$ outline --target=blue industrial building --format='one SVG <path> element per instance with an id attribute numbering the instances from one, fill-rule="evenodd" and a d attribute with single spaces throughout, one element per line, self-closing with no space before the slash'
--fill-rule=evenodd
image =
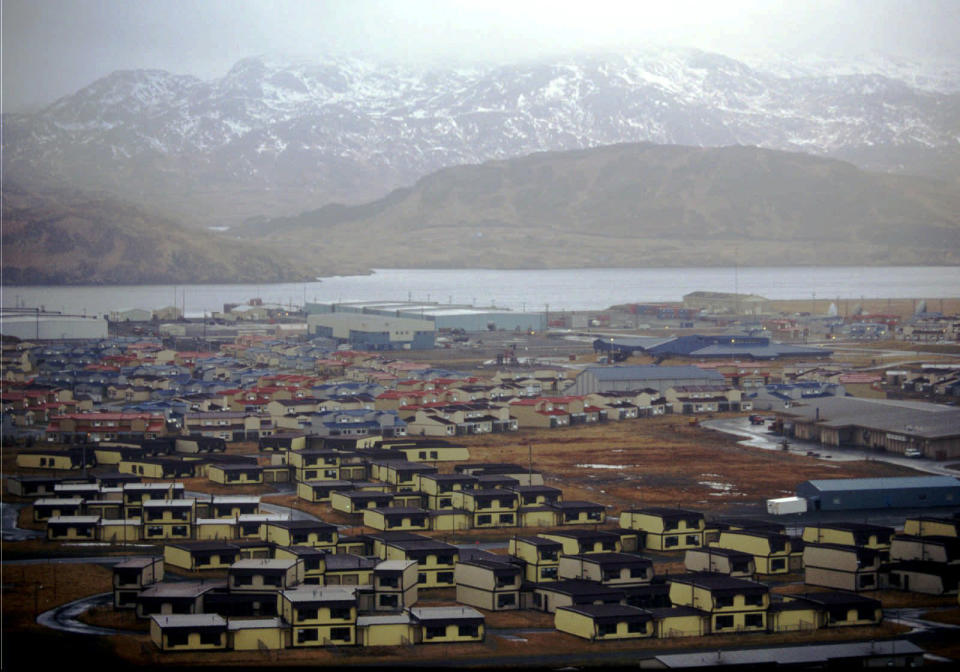
<path id="1" fill-rule="evenodd" d="M 624 356 L 640 353 L 656 357 L 730 358 L 773 359 L 784 357 L 823 357 L 832 355 L 832 351 L 816 348 L 775 343 L 765 336 L 735 335 L 690 335 L 667 338 L 639 337 L 619 338 L 599 338 L 594 341 L 594 350 L 599 353 L 609 353 Z"/>
<path id="2" fill-rule="evenodd" d="M 927 507 L 960 506 L 960 480 L 949 476 L 835 479 L 807 480 L 796 487 L 797 496 L 808 500 L 808 510 L 815 511 Z"/>

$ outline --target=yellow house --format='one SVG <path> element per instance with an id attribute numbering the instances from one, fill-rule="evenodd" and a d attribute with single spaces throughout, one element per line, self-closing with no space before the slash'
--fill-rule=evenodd
<path id="1" fill-rule="evenodd" d="M 113 573 L 112 581 L 114 598 L 114 609 L 136 608 L 137 598 L 141 590 L 148 586 L 163 580 L 164 572 L 164 564 L 162 558 L 146 556 L 138 556 L 115 564 L 112 569 Z"/>
<path id="2" fill-rule="evenodd" d="M 235 519 L 221 518 L 199 518 L 193 526 L 195 539 L 207 541 L 230 540 L 239 538 L 237 532 L 238 527 Z"/>
<path id="3" fill-rule="evenodd" d="M 382 545 L 383 553 L 381 557 L 388 560 L 412 560 L 418 563 L 418 583 L 420 588 L 442 588 L 455 586 L 455 566 L 459 558 L 458 547 L 439 541 L 427 538 L 423 539 L 393 540 L 387 541 Z"/>
<path id="4" fill-rule="evenodd" d="M 531 507 L 547 505 L 554 505 L 563 501 L 563 497 L 562 490 L 553 487 L 542 485 L 518 485 L 511 488 L 519 497 L 519 505 L 522 507 Z"/>
<path id="5" fill-rule="evenodd" d="M 417 489 L 424 496 L 426 507 L 430 509 L 454 509 L 453 493 L 458 491 L 471 490 L 476 487 L 477 479 L 472 476 L 461 474 L 445 474 L 433 473 L 431 474 L 418 474 L 417 481 Z"/>
<path id="6" fill-rule="evenodd" d="M 610 532 L 575 529 L 559 531 L 541 532 L 536 536 L 560 543 L 563 547 L 562 554 L 567 555 L 576 555 L 589 553 L 610 552 L 622 552 L 622 545 L 620 535 Z"/>
<path id="7" fill-rule="evenodd" d="M 235 619 L 227 621 L 228 637 L 228 648 L 237 651 L 251 651 L 276 650 L 287 648 L 290 644 L 290 627 L 279 618 L 265 618 L 261 619 Z"/>
<path id="8" fill-rule="evenodd" d="M 129 543 L 140 541 L 142 532 L 141 521 L 137 519 L 121 519 L 111 518 L 109 519 L 101 517 L 99 527 L 98 537 L 101 541 L 110 543 L 123 545 Z"/>
<path id="9" fill-rule="evenodd" d="M 652 582 L 654 574 L 652 561 L 642 556 L 624 553 L 592 553 L 581 555 L 563 555 L 559 561 L 559 579 L 580 579 L 603 584 L 611 587 L 624 586 L 645 585 Z"/>
<path id="10" fill-rule="evenodd" d="M 340 552 L 328 555 L 324 559 L 325 568 L 323 578 L 323 584 L 329 586 L 346 586 L 369 585 L 373 583 L 373 569 L 379 563 L 378 559 L 350 553 Z"/>
<path id="11" fill-rule="evenodd" d="M 648 609 L 654 620 L 656 637 L 662 639 L 681 637 L 702 636 L 708 633 L 709 614 L 691 607 L 679 606 L 673 607 L 661 607 Z"/>
<path id="12" fill-rule="evenodd" d="M 715 547 L 735 550 L 751 554 L 754 558 L 756 572 L 762 575 L 785 574 L 790 573 L 790 559 L 792 548 L 790 537 L 784 535 L 759 531 L 743 530 L 726 530 L 721 532 L 719 540 L 715 543 Z"/>
<path id="13" fill-rule="evenodd" d="M 192 525 L 195 519 L 195 499 L 179 499 L 177 500 L 151 500 L 143 503 L 142 508 L 143 513 L 142 522 L 143 536 L 144 540 L 157 539 L 190 539 L 192 535 Z"/>
<path id="14" fill-rule="evenodd" d="M 357 617 L 356 626 L 357 643 L 361 646 L 406 646 L 412 644 L 414 639 L 414 627 L 409 612 L 403 612 L 398 614 L 366 615 Z"/>
<path id="15" fill-rule="evenodd" d="M 294 470 L 295 481 L 310 481 L 339 480 L 341 463 L 343 454 L 333 450 L 305 450 L 289 454 L 289 464 Z"/>
<path id="16" fill-rule="evenodd" d="M 211 464 L 207 466 L 207 476 L 210 481 L 216 483 L 223 485 L 259 485 L 263 483 L 263 468 L 258 466 L 251 465 L 219 464 Z"/>
<path id="17" fill-rule="evenodd" d="M 811 631 L 818 628 L 818 624 L 822 621 L 822 615 L 819 607 L 811 603 L 800 600 L 782 601 L 771 603 L 767 611 L 768 623 L 768 630 L 775 633 Z"/>
<path id="18" fill-rule="evenodd" d="M 881 564 L 878 550 L 864 547 L 811 543 L 804 545 L 803 553 L 804 575 L 804 583 L 849 591 L 874 590 L 879 589 L 879 575 Z"/>
<path id="19" fill-rule="evenodd" d="M 274 559 L 298 559 L 303 563 L 304 573 L 302 584 L 307 585 L 323 585 L 326 566 L 326 559 L 333 551 L 304 546 L 277 546 L 274 552 Z"/>
<path id="20" fill-rule="evenodd" d="M 339 646 L 356 644 L 357 601 L 354 590 L 345 587 L 329 586 L 325 587 L 304 587 L 282 590 L 278 595 L 278 612 L 286 622 L 290 624 L 293 633 L 291 644 L 294 648 L 336 645 Z"/>
<path id="21" fill-rule="evenodd" d="M 508 549 L 509 554 L 520 559 L 524 562 L 524 579 L 529 582 L 536 583 L 558 580 L 559 559 L 564 547 L 560 542 L 540 537 L 514 537 L 509 540 Z"/>
<path id="22" fill-rule="evenodd" d="M 235 518 L 240 515 L 260 513 L 260 497 L 256 495 L 214 495 L 208 503 L 207 511 L 202 517 L 221 518 Z M 204 502 L 198 499 L 197 504 L 197 518 L 201 516 L 200 510 Z"/>
<path id="23" fill-rule="evenodd" d="M 599 641 L 648 638 L 655 636 L 656 630 L 651 614 L 646 610 L 620 604 L 601 604 L 558 607 L 554 615 L 555 628 L 560 631 L 593 641 Z"/>
<path id="24" fill-rule="evenodd" d="M 418 643 L 452 643 L 483 642 L 485 635 L 485 621 L 483 615 L 472 607 L 456 606 L 447 607 L 414 607 L 409 610 L 416 627 L 415 638 Z"/>
<path id="25" fill-rule="evenodd" d="M 330 493 L 330 503 L 333 510 L 345 513 L 361 513 L 368 509 L 389 507 L 393 501 L 394 495 L 390 493 L 370 491 L 354 491 L 334 491 Z"/>
<path id="26" fill-rule="evenodd" d="M 283 546 L 306 546 L 335 550 L 338 539 L 337 526 L 313 520 L 281 520 L 267 522 L 265 526 L 266 536 L 266 541 Z"/>
<path id="27" fill-rule="evenodd" d="M 297 494 L 299 498 L 309 502 L 319 503 L 320 502 L 330 502 L 333 492 L 338 490 L 343 491 L 348 491 L 354 488 L 350 481 L 338 480 L 312 480 L 312 481 L 297 482 Z"/>
<path id="28" fill-rule="evenodd" d="M 833 627 L 875 625 L 880 623 L 883 618 L 882 606 L 880 601 L 860 595 L 847 592 L 828 592 L 787 595 L 783 596 L 784 602 L 801 601 L 814 606 L 820 614 L 821 619 L 818 623 L 818 627 Z"/>
<path id="29" fill-rule="evenodd" d="M 713 574 L 691 574 L 671 577 L 669 581 L 670 590 L 669 594 L 670 600 L 674 605 L 691 607 L 709 613 L 709 632 L 716 634 L 731 632 L 760 631 L 766 630 L 766 611 L 769 605 L 769 589 L 765 585 L 743 579 Z"/>
<path id="30" fill-rule="evenodd" d="M 620 604 L 626 599 L 623 591 L 607 587 L 595 582 L 579 580 L 559 580 L 561 581 L 543 583 L 533 586 L 533 607 L 552 614 L 559 608 L 565 606 L 575 606 L 609 604 Z"/>
<path id="31" fill-rule="evenodd" d="M 84 499 L 81 497 L 58 497 L 56 498 L 43 498 L 35 500 L 32 505 L 34 522 L 43 522 L 52 517 L 83 515 L 84 511 Z"/>
<path id="32" fill-rule="evenodd" d="M 601 504 L 584 501 L 565 501 L 547 505 L 557 512 L 557 522 L 561 525 L 570 525 L 589 524 L 594 525 L 604 523 L 606 518 L 605 507 Z"/>
<path id="33" fill-rule="evenodd" d="M 151 615 L 150 636 L 154 644 L 163 651 L 225 650 L 227 646 L 227 625 L 225 620 L 217 614 L 172 614 L 168 615 Z"/>
<path id="34" fill-rule="evenodd" d="M 404 455 L 405 459 L 411 462 L 467 462 L 470 458 L 469 449 L 461 446 L 439 445 L 430 445 L 428 446 L 399 446 L 395 449 Z"/>
<path id="35" fill-rule="evenodd" d="M 363 525 L 378 530 L 413 531 L 422 531 L 430 529 L 430 523 L 429 512 L 418 507 L 386 507 L 380 508 L 366 509 L 363 514 Z"/>
<path id="36" fill-rule="evenodd" d="M 98 539 L 100 517 L 96 516 L 60 516 L 47 519 L 47 539 L 55 541 L 75 541 L 79 540 L 92 541 Z"/>
<path id="37" fill-rule="evenodd" d="M 251 558 L 236 561 L 228 570 L 228 586 L 231 592 L 270 591 L 279 591 L 291 588 L 301 583 L 304 576 L 303 564 L 297 559 L 288 558 L 270 559 Z"/>
<path id="38" fill-rule="evenodd" d="M 451 510 L 429 511 L 430 529 L 434 531 L 457 531 L 471 529 L 472 516 L 469 512 L 458 509 L 449 509 Z"/>
<path id="39" fill-rule="evenodd" d="M 517 511 L 519 504 L 519 496 L 514 492 L 504 489 L 480 489 L 476 490 L 464 490 L 453 493 L 453 503 L 455 508 L 463 509 L 473 514 L 472 528 L 512 527 L 518 525 Z"/>
<path id="40" fill-rule="evenodd" d="M 805 526 L 801 537 L 805 543 L 830 544 L 852 546 L 874 549 L 880 552 L 881 563 L 889 560 L 889 552 L 894 529 L 889 527 L 860 523 L 836 522 Z"/>
<path id="41" fill-rule="evenodd" d="M 95 451 L 91 448 L 87 449 L 72 448 L 68 449 L 28 449 L 20 451 L 16 457 L 16 463 L 19 468 L 36 469 L 69 470 L 75 470 L 85 467 L 92 467 L 96 465 Z"/>
<path id="42" fill-rule="evenodd" d="M 672 550 L 684 550 L 688 548 L 697 548 L 703 546 L 703 534 L 706 526 L 703 514 L 695 511 L 661 507 L 650 507 L 621 512 L 619 521 L 620 527 L 644 532 L 645 539 L 644 548 L 657 551 Z"/>
<path id="43" fill-rule="evenodd" d="M 522 570 L 519 565 L 508 562 L 477 559 L 458 562 L 455 566 L 456 598 L 457 602 L 493 611 L 520 608 L 520 591 L 522 580 Z"/>
<path id="44" fill-rule="evenodd" d="M 391 484 L 397 492 L 408 491 L 413 492 L 418 490 L 419 475 L 424 474 L 437 473 L 438 469 L 433 466 L 402 460 L 384 460 L 371 462 L 371 477 L 376 480 Z"/>
<path id="45" fill-rule="evenodd" d="M 226 586 L 226 582 L 220 581 L 179 581 L 175 582 L 160 582 L 143 589 L 137 600 L 136 611 L 138 618 L 149 618 L 152 614 L 161 615 L 200 614 L 204 613 L 204 600 L 206 594 L 216 589 L 223 590 Z"/>
<path id="46" fill-rule="evenodd" d="M 713 546 L 708 546 L 698 549 L 688 549 L 685 553 L 684 563 L 687 570 L 693 572 L 713 572 L 740 578 L 751 578 L 756 572 L 753 554 L 729 549 L 720 548 Z"/>
<path id="47" fill-rule="evenodd" d="M 153 500 L 183 499 L 185 490 L 182 483 L 169 481 L 157 483 L 124 483 L 122 491 L 122 499 L 125 509 L 125 516 L 131 518 L 138 518 L 142 516 L 142 503 Z"/>
<path id="48" fill-rule="evenodd" d="M 408 560 L 386 560 L 381 562 L 374 567 L 373 576 L 374 602 L 373 607 L 374 611 L 396 611 L 408 608 L 418 601 L 418 568 L 416 562 Z"/>
<path id="49" fill-rule="evenodd" d="M 949 518 L 942 518 L 926 516 L 918 516 L 905 519 L 903 534 L 911 536 L 933 536 L 960 537 L 960 520 Z"/>
<path id="50" fill-rule="evenodd" d="M 168 543 L 164 545 L 164 560 L 167 565 L 190 571 L 217 570 L 226 570 L 240 558 L 240 549 L 235 545 L 223 542 L 207 541 L 188 541 L 190 542 Z"/>

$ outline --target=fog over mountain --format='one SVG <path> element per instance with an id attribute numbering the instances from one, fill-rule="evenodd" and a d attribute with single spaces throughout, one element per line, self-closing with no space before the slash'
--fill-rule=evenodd
<path id="1" fill-rule="evenodd" d="M 312 61 L 253 56 L 236 63 L 225 76 L 208 81 L 158 70 L 117 71 L 33 114 L 4 115 L 4 171 L 31 189 L 56 186 L 101 190 L 159 209 L 189 224 L 234 225 L 248 217 L 288 215 L 335 201 L 359 204 L 444 167 L 515 157 L 539 151 L 568 150 L 628 142 L 648 142 L 708 147 L 748 145 L 844 158 L 871 169 L 956 179 L 960 172 L 960 70 L 910 71 L 909 83 L 902 63 L 878 62 L 874 73 L 838 74 L 838 63 L 796 63 L 769 73 L 716 53 L 673 48 L 582 56 L 485 67 L 418 69 L 343 57 Z"/>

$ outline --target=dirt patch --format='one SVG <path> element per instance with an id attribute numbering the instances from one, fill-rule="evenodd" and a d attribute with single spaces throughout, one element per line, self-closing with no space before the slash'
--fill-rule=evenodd
<path id="1" fill-rule="evenodd" d="M 926 612 L 921 615 L 921 619 L 942 623 L 960 626 L 960 608 L 953 608 Z"/>
<path id="2" fill-rule="evenodd" d="M 118 630 L 133 631 L 138 631 L 149 634 L 149 620 L 137 618 L 134 609 L 116 610 L 111 606 L 97 606 L 79 615 L 76 620 L 90 625 Z"/>

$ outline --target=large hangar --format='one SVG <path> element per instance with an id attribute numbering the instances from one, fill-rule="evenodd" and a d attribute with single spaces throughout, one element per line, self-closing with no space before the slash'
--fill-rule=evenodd
<path id="1" fill-rule="evenodd" d="M 5 312 L 0 319 L 0 333 L 24 340 L 69 340 L 106 338 L 108 334 L 108 325 L 105 319 L 94 317 L 73 316 L 50 314 L 12 314 Z"/>
<path id="2" fill-rule="evenodd" d="M 724 376 L 717 371 L 704 369 L 694 366 L 672 366 L 641 365 L 637 366 L 604 366 L 588 367 L 579 373 L 568 393 L 574 395 L 581 395 L 617 391 L 635 391 L 645 389 L 652 389 L 662 392 L 678 386 L 707 386 L 726 385 Z"/>
<path id="3" fill-rule="evenodd" d="M 460 330 L 472 332 L 492 330 L 519 331 L 543 331 L 546 327 L 547 322 L 545 313 L 535 312 L 520 312 L 492 307 L 480 308 L 467 305 L 396 301 L 359 301 L 361 302 L 307 303 L 305 309 L 308 314 L 347 313 L 357 313 L 390 317 L 432 321 L 437 331 Z"/>
<path id="4" fill-rule="evenodd" d="M 950 476 L 919 477 L 832 479 L 809 480 L 799 484 L 796 489 L 797 496 L 808 501 L 808 510 L 842 510 L 960 506 L 960 481 Z"/>

